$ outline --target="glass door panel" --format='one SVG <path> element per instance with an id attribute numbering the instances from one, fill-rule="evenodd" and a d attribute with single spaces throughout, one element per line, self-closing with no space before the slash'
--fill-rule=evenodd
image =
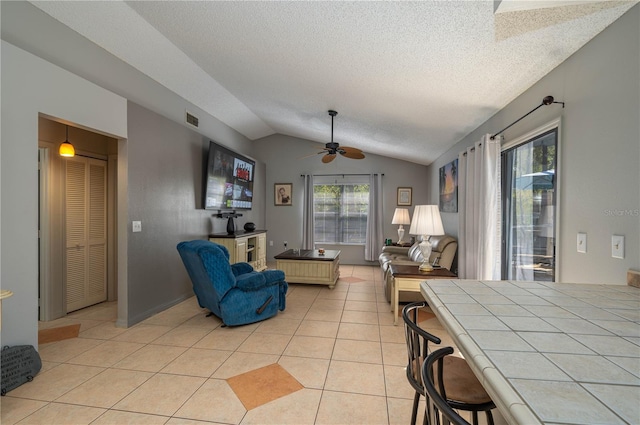
<path id="1" fill-rule="evenodd" d="M 503 211 L 503 268 L 502 273 L 503 279 L 518 280 L 555 281 L 555 233 L 556 188 L 557 128 L 527 141 L 502 153 Z"/>

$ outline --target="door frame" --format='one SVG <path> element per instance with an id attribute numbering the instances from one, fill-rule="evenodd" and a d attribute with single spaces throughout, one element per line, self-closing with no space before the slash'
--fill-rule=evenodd
<path id="1" fill-rule="evenodd" d="M 554 274 L 554 282 L 561 282 L 561 267 L 560 254 L 562 250 L 559 248 L 561 244 L 560 230 L 562 225 L 560 218 L 562 217 L 561 212 L 561 180 L 562 168 L 561 164 L 562 152 L 562 117 L 557 117 L 541 126 L 510 141 L 505 143 L 501 147 L 501 155 L 505 151 L 520 145 L 545 133 L 552 130 L 557 129 L 556 152 L 556 164 L 555 175 L 556 187 L 554 188 L 556 201 L 555 210 L 555 224 L 554 235 L 556 248 L 554 254 L 555 269 Z M 501 242 L 501 256 L 504 256 L 504 243 Z M 504 214 L 501 210 L 500 214 Z M 503 192 L 502 196 L 505 196 Z"/>
<path id="2" fill-rule="evenodd" d="M 43 166 L 39 160 L 38 192 L 40 229 L 36 235 L 39 239 L 38 254 L 38 267 L 39 307 L 38 320 L 49 321 L 66 316 L 66 289 L 64 283 L 64 255 L 54 258 L 56 246 L 51 244 L 58 244 L 61 251 L 64 243 L 64 219 L 56 219 L 52 214 L 61 214 L 64 218 L 64 162 L 57 154 L 58 144 L 38 139 L 38 152 L 46 152 Z M 126 278 L 126 273 L 121 273 L 119 259 L 119 243 L 118 214 L 124 213 L 118 209 L 118 197 L 122 196 L 118 189 L 118 164 L 122 160 L 117 153 L 106 156 L 77 150 L 76 154 L 107 161 L 107 301 L 118 300 L 119 308 L 118 319 L 121 313 L 126 319 L 126 309 L 120 307 L 118 296 L 124 291 L 118 290 L 118 284 L 127 284 L 119 281 L 123 274 Z M 117 139 L 118 153 L 126 144 L 124 139 Z M 40 113 L 40 117 L 56 122 L 61 122 L 56 118 Z M 85 130 L 94 132 L 91 128 L 81 127 Z M 62 208 L 61 213 L 56 212 L 58 208 Z M 126 227 L 124 241 L 126 244 Z"/>
<path id="3" fill-rule="evenodd" d="M 38 316 L 38 320 L 51 320 L 50 315 L 51 307 L 50 294 L 51 284 L 50 251 L 49 247 L 50 241 L 50 222 L 49 218 L 50 194 L 50 148 L 46 146 L 41 146 L 47 142 L 39 142 L 38 151 L 38 256 L 38 262 L 39 266 L 38 277 L 39 281 Z"/>

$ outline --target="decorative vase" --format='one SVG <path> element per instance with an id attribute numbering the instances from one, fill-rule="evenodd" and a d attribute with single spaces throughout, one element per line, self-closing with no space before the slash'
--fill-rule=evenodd
<path id="1" fill-rule="evenodd" d="M 228 219 L 227 226 L 227 232 L 229 235 L 233 235 L 235 232 L 235 226 L 234 222 L 233 217 L 230 216 Z"/>
<path id="2" fill-rule="evenodd" d="M 255 223 L 251 222 L 247 222 L 244 226 L 244 230 L 247 232 L 251 232 L 255 231 L 256 227 Z"/>

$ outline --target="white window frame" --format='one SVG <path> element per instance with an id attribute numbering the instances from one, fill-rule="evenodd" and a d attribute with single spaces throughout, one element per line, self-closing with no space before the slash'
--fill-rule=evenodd
<path id="1" fill-rule="evenodd" d="M 563 227 L 561 211 L 562 199 L 561 195 L 562 169 L 561 165 L 562 163 L 562 118 L 558 117 L 550 121 L 535 129 L 512 140 L 503 143 L 501 147 L 501 154 L 506 150 L 510 149 L 527 142 L 551 130 L 557 129 L 556 162 L 555 176 L 557 184 L 554 190 L 556 191 L 556 205 L 555 226 L 554 235 L 556 247 L 554 262 L 555 260 L 554 282 L 558 282 L 562 281 L 561 274 L 561 233 L 560 229 Z M 502 208 L 499 214 L 503 215 Z M 498 220 L 503 220 L 501 215 Z M 506 196 L 503 192 L 501 196 Z M 503 250 L 501 246 L 501 256 Z"/>
<path id="2" fill-rule="evenodd" d="M 363 185 L 365 184 L 370 186 L 371 182 L 370 181 L 369 175 L 359 175 L 338 174 L 334 175 L 314 176 L 313 186 L 320 185 Z M 315 241 L 315 244 L 346 245 L 351 246 L 363 246 L 366 244 L 366 240 L 361 243 L 339 242 L 321 242 Z M 315 232 L 315 218 L 314 220 L 314 234 Z M 366 233 L 364 238 L 366 239 Z"/>

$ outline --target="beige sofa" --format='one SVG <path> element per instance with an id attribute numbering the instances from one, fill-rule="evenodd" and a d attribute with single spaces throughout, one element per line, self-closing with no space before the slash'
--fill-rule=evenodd
<path id="1" fill-rule="evenodd" d="M 423 262 L 423 257 L 417 243 L 409 247 L 385 246 L 379 256 L 379 262 L 384 276 L 383 281 L 384 289 L 387 301 L 391 300 L 392 275 L 389 272 L 389 264 L 413 264 L 418 265 Z M 439 265 L 450 270 L 457 251 L 457 240 L 449 235 L 441 235 L 437 236 L 432 236 L 428 239 L 432 246 L 432 252 L 429 259 L 429 263 Z M 408 292 L 409 293 L 400 293 L 399 302 L 418 301 L 423 300 L 421 294 Z"/>

